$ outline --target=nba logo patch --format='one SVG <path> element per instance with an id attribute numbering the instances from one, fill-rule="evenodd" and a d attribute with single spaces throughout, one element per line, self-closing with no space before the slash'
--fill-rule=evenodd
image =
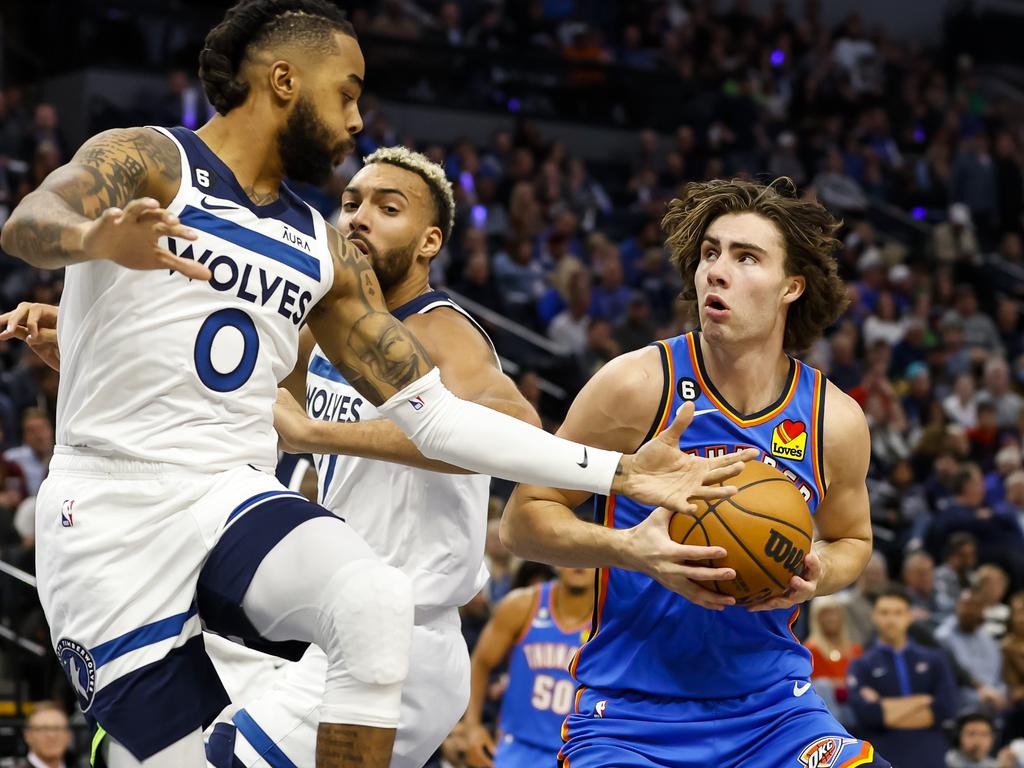
<path id="1" fill-rule="evenodd" d="M 418 396 L 408 401 L 414 410 L 418 411 L 422 409 L 425 405 L 425 404 L 421 396 Z"/>
<path id="2" fill-rule="evenodd" d="M 795 421 L 787 419 L 776 425 L 772 434 L 772 454 L 780 458 L 803 461 L 807 439 L 805 424 L 801 421 Z"/>
<path id="3" fill-rule="evenodd" d="M 73 513 L 74 499 L 65 499 L 62 504 L 61 513 L 61 525 L 66 528 L 73 527 Z"/>
<path id="4" fill-rule="evenodd" d="M 96 679 L 96 667 L 95 662 L 89 650 L 79 643 L 66 638 L 58 641 L 55 649 L 61 664 L 70 683 L 78 698 L 80 706 L 83 712 L 87 712 L 93 702 Z"/>

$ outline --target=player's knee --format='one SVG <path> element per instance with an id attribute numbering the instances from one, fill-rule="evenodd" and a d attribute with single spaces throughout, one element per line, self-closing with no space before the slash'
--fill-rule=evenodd
<path id="1" fill-rule="evenodd" d="M 410 645 L 414 613 L 411 580 L 399 570 L 376 560 L 362 559 L 347 564 L 337 571 L 324 588 L 324 603 L 320 631 L 321 645 L 331 665 L 342 664 L 357 681 L 372 685 L 391 685 L 402 682 L 408 673 Z"/>

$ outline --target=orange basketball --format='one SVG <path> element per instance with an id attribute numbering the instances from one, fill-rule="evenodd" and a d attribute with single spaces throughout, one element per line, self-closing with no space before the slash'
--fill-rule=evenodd
<path id="1" fill-rule="evenodd" d="M 729 567 L 736 571 L 734 580 L 702 582 L 707 588 L 735 597 L 738 604 L 746 604 L 782 594 L 787 589 L 791 576 L 802 573 L 804 557 L 812 544 L 813 528 L 810 510 L 794 483 L 778 470 L 758 461 L 748 461 L 740 474 L 727 482 L 739 489 L 732 498 L 706 503 L 696 499 L 697 513 L 691 514 L 676 513 L 670 521 L 670 535 L 677 542 L 690 545 L 723 547 L 727 553 L 725 558 L 700 563 L 712 567 Z"/>

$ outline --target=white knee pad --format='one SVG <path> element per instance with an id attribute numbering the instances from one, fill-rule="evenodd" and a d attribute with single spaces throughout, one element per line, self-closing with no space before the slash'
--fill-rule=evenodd
<path id="1" fill-rule="evenodd" d="M 408 674 L 411 637 L 414 614 L 411 583 L 408 577 L 398 569 L 376 560 L 364 559 L 349 563 L 340 569 L 325 586 L 323 620 L 331 621 L 332 627 L 322 627 L 321 636 L 334 639 L 334 647 L 324 647 L 330 663 L 340 660 L 356 680 L 373 685 L 388 685 L 402 682 Z"/>

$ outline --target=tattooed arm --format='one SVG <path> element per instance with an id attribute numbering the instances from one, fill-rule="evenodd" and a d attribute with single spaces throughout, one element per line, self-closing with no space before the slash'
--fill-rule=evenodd
<path id="1" fill-rule="evenodd" d="M 54 171 L 16 207 L 0 233 L 0 248 L 39 268 L 56 269 L 80 262 L 106 258 L 133 269 L 172 268 L 194 278 L 209 279 L 209 269 L 190 260 L 179 258 L 157 245 L 160 238 L 168 235 L 193 240 L 196 234 L 163 208 L 177 193 L 181 171 L 178 150 L 172 141 L 151 128 L 111 129 L 92 138 L 81 147 L 69 163 Z"/>
<path id="2" fill-rule="evenodd" d="M 389 313 L 380 287 L 368 258 L 345 240 L 335 228 L 328 226 L 328 237 L 334 263 L 334 284 L 331 290 L 311 311 L 308 321 L 316 341 L 332 363 L 360 393 L 377 406 L 414 381 L 429 372 L 433 365 L 423 347 L 408 329 Z"/>

